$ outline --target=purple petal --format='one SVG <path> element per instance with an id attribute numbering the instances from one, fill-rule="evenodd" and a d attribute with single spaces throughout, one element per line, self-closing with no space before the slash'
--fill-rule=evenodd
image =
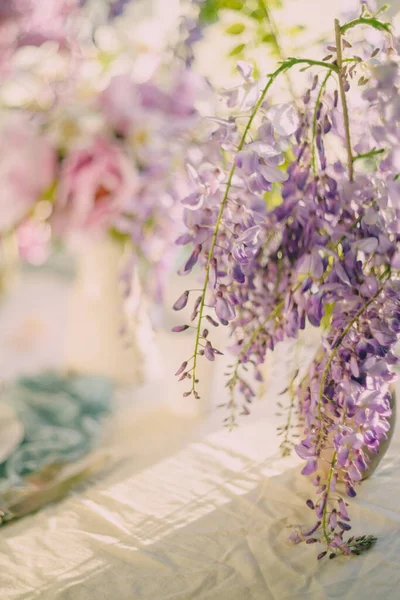
<path id="1" fill-rule="evenodd" d="M 270 108 L 267 113 L 268 118 L 272 121 L 274 127 L 279 136 L 287 137 L 295 133 L 300 125 L 300 121 L 298 113 L 293 104 L 280 104 L 282 105 L 277 105 Z"/>
<path id="2" fill-rule="evenodd" d="M 309 296 L 307 300 L 306 309 L 307 315 L 310 322 L 313 326 L 319 327 L 323 316 L 324 311 L 322 302 L 322 298 L 321 294 L 314 294 Z"/>
<path id="3" fill-rule="evenodd" d="M 215 309 L 218 317 L 222 323 L 231 321 L 235 318 L 236 314 L 234 307 L 230 304 L 222 297 L 217 297 Z"/>
<path id="4" fill-rule="evenodd" d="M 325 493 L 322 498 L 320 502 L 317 506 L 315 510 L 316 514 L 318 518 L 322 518 L 325 508 L 327 501 L 327 494 Z"/>
<path id="5" fill-rule="evenodd" d="M 197 262 L 202 247 L 200 245 L 195 248 L 181 271 L 180 274 L 186 275 L 190 273 L 192 269 Z"/>
<path id="6" fill-rule="evenodd" d="M 186 361 L 182 363 L 182 364 L 179 368 L 175 374 L 177 376 L 182 374 L 185 370 L 187 366 L 187 361 Z"/>
<path id="7" fill-rule="evenodd" d="M 315 457 L 313 458 L 308 459 L 306 465 L 301 472 L 304 475 L 310 475 L 316 471 L 317 469 L 317 460 Z"/>
<path id="8" fill-rule="evenodd" d="M 211 260 L 210 265 L 210 282 L 211 286 L 215 289 L 217 285 L 217 278 L 218 274 L 217 267 L 217 260 L 214 256 Z"/>
<path id="9" fill-rule="evenodd" d="M 288 174 L 280 169 L 266 165 L 260 165 L 259 169 L 262 175 L 268 183 L 272 183 L 277 182 L 282 183 L 288 179 Z"/>
<path id="10" fill-rule="evenodd" d="M 359 470 L 364 471 L 368 469 L 368 465 L 366 463 L 363 453 L 360 452 L 357 456 L 356 456 L 354 461 L 357 466 Z"/>
<path id="11" fill-rule="evenodd" d="M 207 315 L 206 318 L 210 324 L 211 324 L 215 327 L 218 327 L 219 326 L 218 322 L 214 320 L 211 316 Z"/>
<path id="12" fill-rule="evenodd" d="M 204 352 L 204 356 L 210 361 L 214 361 L 215 359 L 215 357 L 213 349 L 210 342 L 208 341 L 207 340 Z"/>
<path id="13" fill-rule="evenodd" d="M 347 496 L 351 497 L 355 497 L 357 495 L 355 490 L 353 486 L 348 482 L 346 482 L 345 488 Z"/>
<path id="14" fill-rule="evenodd" d="M 182 332 L 188 329 L 190 327 L 187 325 L 179 325 L 181 326 L 177 326 L 173 327 L 171 331 L 177 333 Z"/>
<path id="15" fill-rule="evenodd" d="M 348 473 L 350 478 L 354 481 L 360 481 L 362 478 L 362 476 L 356 465 L 353 463 L 351 463 L 348 469 Z"/>
<path id="16" fill-rule="evenodd" d="M 357 378 L 361 375 L 360 374 L 358 363 L 356 357 L 353 355 L 350 360 L 350 367 L 352 374 L 355 378 Z"/>
<path id="17" fill-rule="evenodd" d="M 314 252 L 311 257 L 310 272 L 313 277 L 317 279 L 321 278 L 324 272 L 324 270 L 323 263 L 321 258 L 317 252 Z"/>
<path id="18" fill-rule="evenodd" d="M 338 464 L 342 466 L 346 466 L 348 461 L 349 449 L 346 447 L 342 447 L 338 450 L 337 455 L 337 460 Z"/>
<path id="19" fill-rule="evenodd" d="M 342 500 L 344 499 L 340 499 L 339 502 L 339 512 L 342 519 L 347 521 L 349 518 L 346 506 L 344 501 Z"/>
<path id="20" fill-rule="evenodd" d="M 351 283 L 350 279 L 341 263 L 337 262 L 336 261 L 335 267 L 335 271 L 337 275 L 342 282 L 343 283 L 347 285 L 351 285 Z"/>
<path id="21" fill-rule="evenodd" d="M 372 276 L 369 276 L 364 279 L 364 281 L 360 287 L 360 293 L 365 296 L 367 297 L 371 297 L 376 294 L 379 288 L 379 284 L 376 278 Z"/>
<path id="22" fill-rule="evenodd" d="M 259 158 L 256 153 L 252 151 L 245 150 L 237 153 L 235 159 L 235 163 L 237 167 L 243 170 L 246 175 L 250 175 L 258 171 L 259 165 Z"/>
<path id="23" fill-rule="evenodd" d="M 247 246 L 252 246 L 257 245 L 260 232 L 260 227 L 256 226 L 254 226 L 245 230 L 239 237 L 237 241 L 246 245 Z"/>
<path id="24" fill-rule="evenodd" d="M 173 306 L 173 310 L 178 311 L 184 309 L 187 304 L 189 296 L 189 291 L 185 291 L 178 299 L 174 304 Z"/>
<path id="25" fill-rule="evenodd" d="M 337 525 L 337 514 L 335 508 L 331 513 L 329 520 L 329 523 L 332 529 L 335 529 Z"/>
<path id="26" fill-rule="evenodd" d="M 354 245 L 357 249 L 365 253 L 369 254 L 375 252 L 375 251 L 378 247 L 379 243 L 377 238 L 374 237 L 370 237 L 363 240 L 356 242 Z"/>
<path id="27" fill-rule="evenodd" d="M 245 281 L 245 277 L 239 264 L 237 263 L 236 262 L 232 270 L 232 274 L 234 279 L 239 283 L 244 283 Z"/>
<path id="28" fill-rule="evenodd" d="M 203 206 L 205 197 L 204 194 L 200 194 L 199 192 L 194 192 L 191 194 L 183 199 L 181 203 L 187 208 L 191 210 L 197 210 L 201 208 Z"/>
<path id="29" fill-rule="evenodd" d="M 312 448 L 308 448 L 302 443 L 300 444 L 295 446 L 295 450 L 299 457 L 303 459 L 307 459 L 313 456 L 314 454 L 314 449 Z"/>
<path id="30" fill-rule="evenodd" d="M 245 61 L 240 60 L 239 62 L 238 60 L 236 67 L 239 72 L 241 75 L 246 81 L 249 80 L 252 75 L 253 71 L 253 66 L 252 64 Z"/>
<path id="31" fill-rule="evenodd" d="M 311 529 L 304 532 L 303 533 L 304 536 L 307 537 L 311 535 L 320 527 L 321 523 L 321 522 L 319 519 L 317 522 Z"/>
<path id="32" fill-rule="evenodd" d="M 189 233 L 186 233 L 178 237 L 175 243 L 178 245 L 185 245 L 191 242 L 193 238 L 192 237 Z"/>

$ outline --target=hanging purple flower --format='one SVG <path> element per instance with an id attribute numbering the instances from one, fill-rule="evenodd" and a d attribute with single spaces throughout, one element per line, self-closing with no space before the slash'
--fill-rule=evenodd
<path id="1" fill-rule="evenodd" d="M 187 304 L 187 303 L 189 296 L 189 291 L 185 291 L 179 298 L 175 303 L 173 306 L 173 310 L 178 311 L 184 309 Z"/>

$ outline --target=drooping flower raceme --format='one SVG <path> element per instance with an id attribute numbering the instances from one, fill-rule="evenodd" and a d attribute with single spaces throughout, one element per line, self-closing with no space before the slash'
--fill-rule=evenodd
<path id="1" fill-rule="evenodd" d="M 197 361 L 202 354 L 211 361 L 220 352 L 213 348 L 208 326 L 229 325 L 235 342 L 232 349 L 236 357 L 227 382 L 228 425 L 234 425 L 237 411 L 247 415 L 255 392 L 249 373 L 255 381 L 262 378 L 260 367 L 268 351 L 285 338 L 296 338 L 307 322 L 321 330 L 321 347 L 304 378 L 292 381 L 289 419 L 297 411 L 303 423 L 303 436 L 294 449 L 305 462 L 302 474 L 313 477 L 318 499 L 306 501 L 316 518 L 309 526 L 296 528 L 292 541 L 321 542 L 326 546 L 318 557 L 357 554 L 373 545 L 374 536 L 344 539 L 351 527 L 345 498 L 335 486 L 343 480 L 346 497 L 354 497 L 373 454 L 378 452 L 381 440 L 387 437 L 391 412 L 389 387 L 394 378 L 393 367 L 397 362 L 394 349 L 399 337 L 400 284 L 399 279 L 399 175 L 398 154 L 400 113 L 397 60 L 389 25 L 368 12 L 365 3 L 361 17 L 343 25 L 335 23 L 336 44 L 322 61 L 290 58 L 277 69 L 256 99 L 243 130 L 238 131 L 242 119 L 233 117 L 217 121 L 204 154 L 208 160 L 193 166 L 193 193 L 185 199 L 187 231 L 177 242 L 193 244 L 193 251 L 180 271 L 184 276 L 198 262 L 204 271 L 203 292 L 194 296 L 193 320 L 197 320 L 193 358 L 186 360 L 178 371 L 181 380 L 190 381 L 189 393 L 197 394 Z M 278 74 L 298 64 L 314 68 L 309 87 L 295 105 L 270 106 L 267 92 Z M 372 27 L 381 36 L 378 45 L 371 47 L 366 40 L 351 42 L 353 29 L 360 26 Z M 283 449 L 295 444 L 288 439 L 291 423 L 286 424 Z M 245 78 L 244 91 L 249 94 L 250 74 L 239 67 Z M 175 307 L 178 311 L 192 294 L 189 289 Z M 227 95 L 230 104 L 241 96 L 236 93 Z M 238 392 L 245 402 L 239 403 Z"/>

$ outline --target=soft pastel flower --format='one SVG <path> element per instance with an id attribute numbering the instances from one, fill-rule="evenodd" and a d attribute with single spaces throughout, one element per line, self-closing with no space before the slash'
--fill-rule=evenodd
<path id="1" fill-rule="evenodd" d="M 34 265 L 40 265 L 44 263 L 50 255 L 51 229 L 48 223 L 44 222 L 39 222 L 31 220 L 26 220 L 17 230 L 17 237 L 20 259 Z"/>
<path id="2" fill-rule="evenodd" d="M 99 137 L 94 140 L 88 145 L 71 151 L 62 165 L 54 219 L 55 226 L 58 231 L 101 230 L 112 225 L 115 220 L 126 207 L 137 189 L 138 179 L 134 166 L 119 145 Z"/>
<path id="3" fill-rule="evenodd" d="M 1 185 L 0 214 L 0 229 L 4 231 L 13 227 L 27 215 L 45 191 L 49 189 L 54 182 L 56 174 L 56 153 L 48 139 L 40 133 L 25 119 L 19 119 L 15 117 L 3 127 L 0 136 L 0 181 Z"/>

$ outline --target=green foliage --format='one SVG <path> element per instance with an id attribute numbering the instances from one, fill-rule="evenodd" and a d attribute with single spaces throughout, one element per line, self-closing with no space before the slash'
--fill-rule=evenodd
<path id="1" fill-rule="evenodd" d="M 207 24 L 215 22 L 218 18 L 220 10 L 233 10 L 242 12 L 245 16 L 250 17 L 259 22 L 263 22 L 265 19 L 265 13 L 259 0 L 206 0 L 201 8 L 200 19 L 203 24 Z M 282 7 L 282 0 L 263 0 L 268 4 L 268 8 L 278 9 Z"/>
<path id="2" fill-rule="evenodd" d="M 325 306 L 325 312 L 324 316 L 321 321 L 321 327 L 324 331 L 325 330 L 329 329 L 331 322 L 333 311 L 335 305 L 332 303 L 327 303 Z"/>
<path id="3" fill-rule="evenodd" d="M 245 49 L 246 45 L 245 43 L 241 43 L 233 48 L 229 54 L 229 56 L 236 56 L 242 53 L 243 50 Z"/>
<path id="4" fill-rule="evenodd" d="M 242 11 L 245 5 L 245 0 L 206 0 L 201 8 L 200 19 L 203 24 L 207 24 L 215 22 L 218 18 L 219 10 L 228 9 L 233 10 Z"/>
<path id="5" fill-rule="evenodd" d="M 245 25 L 241 23 L 236 23 L 230 26 L 226 29 L 226 33 L 230 35 L 238 35 L 242 33 L 245 29 Z"/>
<path id="6" fill-rule="evenodd" d="M 285 56 L 280 46 L 278 38 L 278 33 L 270 11 L 282 8 L 283 0 L 205 0 L 202 6 L 200 14 L 200 21 L 204 26 L 217 22 L 224 11 L 228 11 L 232 16 L 232 11 L 236 11 L 238 18 L 224 30 L 228 36 L 239 36 L 247 30 L 246 44 L 242 43 L 233 45 L 228 55 L 236 60 L 240 58 L 248 61 L 246 54 L 247 44 L 252 48 L 262 46 L 268 46 L 268 54 L 278 61 L 284 60 Z M 257 79 L 257 64 L 253 76 Z M 299 26 L 296 30 L 301 32 L 303 27 Z"/>

